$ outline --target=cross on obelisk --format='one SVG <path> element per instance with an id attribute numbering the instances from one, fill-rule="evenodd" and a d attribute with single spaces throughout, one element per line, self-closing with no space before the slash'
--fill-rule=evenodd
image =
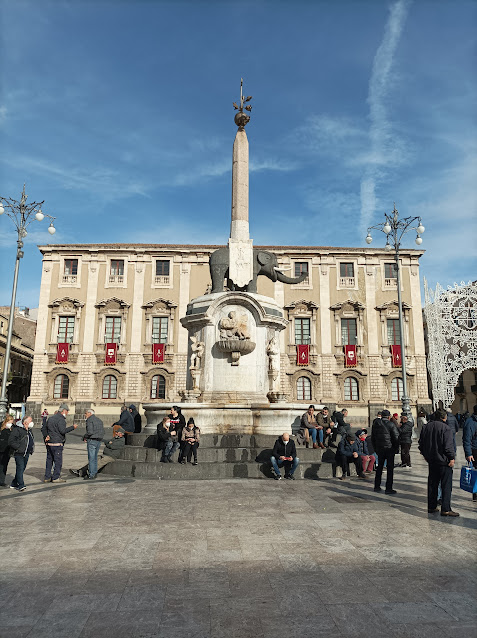
<path id="1" fill-rule="evenodd" d="M 250 116 L 244 113 L 244 109 L 250 112 L 252 107 L 248 105 L 244 107 L 244 103 L 251 101 L 251 95 L 244 99 L 243 92 L 243 78 L 240 89 L 240 107 L 234 103 L 234 107 L 238 112 L 235 116 L 234 120 L 238 127 L 233 147 L 232 186 L 232 200 L 231 225 L 229 243 L 229 277 L 237 287 L 244 287 L 253 279 L 253 250 L 252 241 L 249 236 L 249 154 L 248 141 L 244 127 L 250 121 Z"/>

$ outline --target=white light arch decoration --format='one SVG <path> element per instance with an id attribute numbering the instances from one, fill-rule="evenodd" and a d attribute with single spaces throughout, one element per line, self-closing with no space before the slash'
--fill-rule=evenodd
<path id="1" fill-rule="evenodd" d="M 444 407 L 451 406 L 455 398 L 454 391 L 461 373 L 468 369 L 477 367 L 477 281 L 451 285 L 445 291 L 438 282 L 434 291 L 429 288 L 426 279 L 424 279 L 425 297 L 425 306 L 424 310 L 428 335 L 428 369 L 432 383 L 433 404 L 435 408 L 441 400 Z"/>

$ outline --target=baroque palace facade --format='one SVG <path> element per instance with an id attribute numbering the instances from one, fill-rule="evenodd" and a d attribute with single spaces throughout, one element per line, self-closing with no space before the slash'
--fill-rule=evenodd
<path id="1" fill-rule="evenodd" d="M 179 322 L 185 316 L 189 301 L 210 291 L 209 256 L 218 246 L 204 245 L 111 244 L 40 245 L 43 265 L 31 388 L 27 409 L 35 416 L 45 408 L 55 410 L 60 402 L 67 401 L 76 420 L 80 420 L 86 407 L 91 407 L 110 424 L 123 404 L 163 403 L 165 408 L 185 398 L 189 346 L 188 331 Z M 259 277 L 258 293 L 276 299 L 289 323 L 280 335 L 282 390 L 290 403 L 323 404 L 349 408 L 351 421 L 364 423 L 385 405 L 393 411 L 400 412 L 402 391 L 402 372 L 393 359 L 391 346 L 399 346 L 397 294 L 393 257 L 382 249 L 280 246 L 266 247 L 277 255 L 280 267 L 287 267 L 293 276 L 308 272 L 304 282 L 291 286 Z M 419 260 L 423 250 L 401 250 L 402 285 L 409 392 L 412 406 L 429 405 L 419 275 Z M 298 346 L 304 346 L 306 357 L 302 366 L 297 361 Z M 112 358 L 106 358 L 106 344 L 116 344 Z M 58 344 L 68 344 L 67 351 L 59 352 Z"/>

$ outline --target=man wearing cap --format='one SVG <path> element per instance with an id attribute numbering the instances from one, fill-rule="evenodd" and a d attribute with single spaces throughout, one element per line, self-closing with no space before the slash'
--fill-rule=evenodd
<path id="1" fill-rule="evenodd" d="M 353 462 L 355 466 L 358 477 L 362 479 L 366 478 L 363 470 L 361 457 L 359 453 L 354 434 L 350 431 L 344 436 L 342 438 L 338 446 L 336 457 L 336 463 L 341 465 L 342 471 L 341 480 L 346 480 L 349 470 L 349 463 Z"/>
<path id="2" fill-rule="evenodd" d="M 362 468 L 365 474 L 371 474 L 374 467 L 375 461 L 375 456 L 370 453 L 366 439 L 367 437 L 367 429 L 359 429 L 356 433 L 356 445 L 358 449 L 358 453 L 360 454 L 362 463 Z"/>
<path id="3" fill-rule="evenodd" d="M 49 418 L 46 425 L 46 434 L 45 441 L 47 452 L 44 482 L 64 483 L 65 479 L 61 479 L 61 473 L 63 458 L 63 449 L 67 433 L 72 431 L 79 426 L 76 424 L 70 427 L 66 428 L 66 417 L 69 411 L 68 404 L 62 403 L 59 407 L 59 411 Z"/>
<path id="4" fill-rule="evenodd" d="M 374 492 L 382 492 L 381 482 L 384 463 L 387 462 L 387 476 L 385 490 L 386 495 L 393 495 L 397 493 L 393 488 L 394 460 L 395 455 L 399 450 L 399 434 L 396 426 L 390 419 L 391 414 L 389 410 L 382 410 L 382 419 L 375 419 L 372 426 L 371 440 L 373 448 L 377 454 L 379 459 L 379 464 L 376 471 Z"/>

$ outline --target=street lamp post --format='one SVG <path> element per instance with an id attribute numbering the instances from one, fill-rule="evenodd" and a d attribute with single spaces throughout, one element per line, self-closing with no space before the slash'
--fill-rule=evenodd
<path id="1" fill-rule="evenodd" d="M 24 256 L 23 247 L 23 241 L 27 234 L 27 228 L 34 220 L 41 221 L 46 217 L 51 221 L 47 231 L 52 235 L 56 232 L 53 222 L 55 218 L 42 212 L 41 207 L 44 202 L 27 204 L 27 197 L 24 184 L 20 202 L 9 198 L 0 197 L 0 215 L 6 214 L 14 222 L 17 232 L 17 249 L 10 310 L 2 380 L 0 399 L 0 423 L 5 417 L 8 403 L 6 392 L 10 356 L 17 288 L 20 259 Z"/>
<path id="2" fill-rule="evenodd" d="M 402 411 L 408 418 L 412 416 L 410 406 L 410 397 L 408 396 L 406 371 L 405 344 L 402 306 L 401 283 L 401 273 L 399 257 L 399 250 L 401 245 L 401 241 L 404 235 L 411 230 L 415 231 L 417 235 L 415 241 L 419 247 L 422 243 L 422 235 L 425 230 L 420 217 L 410 217 L 399 219 L 398 213 L 394 204 L 394 208 L 391 214 L 385 213 L 385 222 L 368 228 L 366 239 L 366 243 L 370 244 L 372 241 L 371 230 L 378 230 L 384 233 L 387 237 L 385 248 L 386 252 L 394 249 L 398 298 L 399 326 L 400 340 L 402 352 L 401 353 L 403 385 L 402 407 Z"/>

